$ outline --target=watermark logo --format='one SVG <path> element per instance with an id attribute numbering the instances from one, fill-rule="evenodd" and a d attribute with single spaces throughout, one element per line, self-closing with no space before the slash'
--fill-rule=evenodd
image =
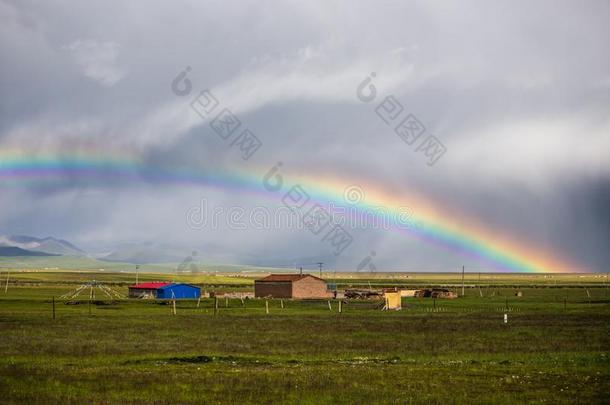
<path id="1" fill-rule="evenodd" d="M 199 95 L 190 103 L 191 109 L 199 115 L 203 120 L 211 113 L 212 113 L 219 104 L 219 102 L 216 98 L 210 91 L 211 90 L 206 89 L 206 90 L 201 91 Z"/>
<path id="2" fill-rule="evenodd" d="M 316 202 L 312 203 L 309 194 L 302 185 L 295 185 L 281 197 L 282 205 L 278 207 L 257 206 L 247 209 L 242 206 L 215 206 L 211 204 L 203 197 L 198 204 L 187 209 L 185 217 L 187 227 L 192 230 L 200 230 L 204 229 L 215 230 L 225 228 L 236 230 L 306 229 L 315 235 L 321 235 L 337 224 L 344 229 L 373 229 L 388 230 L 392 229 L 415 230 L 421 230 L 421 224 L 415 221 L 412 208 L 404 206 L 392 210 L 385 207 L 367 206 L 362 208 L 354 206 L 337 206 L 331 202 L 325 205 Z"/>
<path id="3" fill-rule="evenodd" d="M 231 146 L 237 146 L 242 154 L 242 159 L 247 160 L 256 153 L 257 150 L 262 146 L 262 142 L 248 129 L 245 129 L 231 144 Z"/>
<path id="4" fill-rule="evenodd" d="M 350 185 L 344 189 L 343 198 L 346 203 L 352 205 L 356 205 L 362 203 L 365 199 L 365 192 L 360 186 L 356 185 Z"/>
<path id="5" fill-rule="evenodd" d="M 372 101 L 376 98 L 377 92 L 376 87 L 372 84 L 372 80 L 376 77 L 376 73 L 372 72 L 369 77 L 362 81 L 357 88 L 356 94 L 358 99 L 363 102 L 368 103 Z"/>
<path id="6" fill-rule="evenodd" d="M 394 132 L 403 142 L 409 146 L 416 146 L 414 151 L 423 153 L 428 158 L 427 165 L 432 167 L 445 153 L 447 149 L 437 137 L 430 135 L 418 144 L 418 142 L 426 131 L 425 127 L 419 119 L 412 113 L 405 113 L 405 107 L 398 101 L 394 95 L 388 95 L 374 108 L 374 112 L 384 123 L 392 128 Z M 374 101 L 377 96 L 377 90 L 372 80 L 377 76 L 374 72 L 369 75 L 357 86 L 356 95 L 358 100 L 367 103 Z"/>
<path id="7" fill-rule="evenodd" d="M 187 256 L 177 267 L 175 271 L 176 274 L 183 273 L 187 273 L 196 274 L 200 273 L 200 270 L 196 264 L 194 260 L 195 256 L 197 256 L 197 252 L 193 251 L 190 256 Z"/>
<path id="8" fill-rule="evenodd" d="M 436 137 L 432 136 L 428 136 L 418 147 L 415 151 L 422 151 L 427 158 L 428 156 L 428 165 L 431 166 L 435 164 L 442 156 L 446 152 L 446 148 Z"/>
<path id="9" fill-rule="evenodd" d="M 283 177 L 279 172 L 283 164 L 282 162 L 279 162 L 269 170 L 263 177 L 262 184 L 265 190 L 272 192 L 276 192 L 281 190 L 283 186 L 284 182 Z"/>
<path id="10" fill-rule="evenodd" d="M 207 218 L 206 220 L 207 211 L 206 200 L 201 198 L 200 205 L 189 208 L 186 213 L 186 221 L 187 227 L 193 230 L 200 230 L 204 228 L 206 224 Z"/>
<path id="11" fill-rule="evenodd" d="M 190 80 L 185 76 L 191 71 L 191 67 L 187 66 L 185 70 L 181 71 L 173 80 L 171 84 L 171 89 L 173 93 L 177 96 L 186 96 L 190 94 L 192 90 L 192 84 Z"/>
<path id="12" fill-rule="evenodd" d="M 226 107 L 221 106 L 221 112 L 208 122 L 212 130 L 223 140 L 228 141 L 242 126 L 241 120 Z M 234 138 L 228 146 L 235 147 L 239 152 L 243 160 L 248 160 L 263 146 L 263 142 L 248 128 L 244 128 L 235 139 Z M 190 103 L 191 109 L 204 120 L 212 117 L 212 113 L 221 105 L 218 99 L 209 89 L 203 89 Z M 191 81 L 187 76 L 192 70 L 189 65 L 172 80 L 170 88 L 176 96 L 186 96 L 192 93 L 193 85 Z"/>
<path id="13" fill-rule="evenodd" d="M 409 145 L 413 145 L 421 136 L 425 131 L 425 127 L 413 114 L 409 114 L 395 128 L 395 132 L 405 143 Z"/>
<path id="14" fill-rule="evenodd" d="M 316 204 L 306 213 L 303 219 L 304 224 L 314 235 L 318 235 L 325 229 L 329 226 L 332 220 L 331 216 L 326 209 L 319 204 Z"/>
<path id="15" fill-rule="evenodd" d="M 392 95 L 385 98 L 375 109 L 375 113 L 387 124 L 391 125 L 400 115 L 404 110 L 404 108 L 400 102 Z"/>
<path id="16" fill-rule="evenodd" d="M 210 122 L 210 126 L 216 133 L 220 137 L 226 141 L 241 125 L 241 121 L 229 110 L 226 108 L 221 111 L 219 115 Z"/>
<path id="17" fill-rule="evenodd" d="M 338 256 L 353 242 L 353 238 L 341 225 L 334 225 L 332 229 L 322 238 L 322 242 L 328 242 L 333 249 L 333 255 Z"/>
<path id="18" fill-rule="evenodd" d="M 282 198 L 282 203 L 287 207 L 295 212 L 298 212 L 309 202 L 310 198 L 309 194 L 306 192 L 302 186 L 297 184 L 292 187 Z"/>
<path id="19" fill-rule="evenodd" d="M 356 271 L 359 272 L 366 271 L 375 272 L 378 270 L 377 269 L 373 262 L 373 257 L 377 256 L 376 255 L 376 251 L 372 251 L 369 256 L 367 256 L 360 262 L 356 268 Z"/>

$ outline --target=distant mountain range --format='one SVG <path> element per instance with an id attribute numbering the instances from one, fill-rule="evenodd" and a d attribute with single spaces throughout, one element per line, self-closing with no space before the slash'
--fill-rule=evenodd
<path id="1" fill-rule="evenodd" d="M 192 255 L 193 250 L 188 248 L 172 246 L 167 244 L 147 242 L 143 243 L 120 243 L 108 252 L 99 254 L 89 254 L 68 241 L 52 237 L 39 238 L 21 235 L 0 235 L 0 257 L 35 256 L 73 256 L 87 258 L 93 258 L 104 261 L 137 264 L 166 263 L 179 263 Z M 198 256 L 190 260 L 197 260 Z"/>
<path id="2" fill-rule="evenodd" d="M 233 252 L 229 247 L 210 244 L 196 248 L 172 245 L 166 243 L 152 242 L 133 243 L 129 242 L 120 242 L 102 247 L 106 252 L 100 253 L 86 252 L 68 241 L 52 237 L 39 238 L 30 236 L 18 235 L 5 236 L 0 234 L 0 258 L 4 257 L 11 258 L 39 256 L 63 256 L 68 260 L 75 260 L 79 263 L 89 263 L 96 266 L 103 266 L 99 261 L 106 262 L 143 265 L 148 264 L 178 264 L 186 262 L 230 263 L 236 265 L 244 265 L 262 267 L 273 267 L 290 269 L 302 266 L 306 269 L 311 268 L 317 268 L 317 262 L 323 261 L 326 266 L 333 266 L 334 257 L 294 257 L 288 264 L 285 258 L 272 252 L 254 254 Z"/>
<path id="3" fill-rule="evenodd" d="M 25 250 L 18 247 L 10 246 L 0 246 L 0 257 L 7 257 L 30 256 L 58 256 L 58 255 L 41 252 Z"/>
<path id="4" fill-rule="evenodd" d="M 57 239 L 53 237 L 39 238 L 27 236 L 19 235 L 4 236 L 0 234 L 0 256 L 34 256 L 55 255 L 78 256 L 85 256 L 87 253 L 80 249 L 69 242 L 61 239 Z"/>

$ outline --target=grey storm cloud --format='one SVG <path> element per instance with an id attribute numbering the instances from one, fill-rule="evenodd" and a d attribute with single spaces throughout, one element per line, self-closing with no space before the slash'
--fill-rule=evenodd
<path id="1" fill-rule="evenodd" d="M 264 147 L 249 163 L 267 168 L 280 160 L 297 173 L 327 172 L 397 191 L 413 190 L 450 208 L 452 214 L 473 218 L 500 233 L 531 240 L 592 270 L 608 271 L 610 235 L 608 193 L 610 182 L 610 61 L 608 54 L 610 6 L 607 2 L 534 1 L 524 5 L 509 1 L 426 2 L 192 1 L 171 2 L 153 1 L 0 1 L 0 151 L 58 154 L 90 149 L 104 155 L 129 154 L 154 167 L 175 166 L 200 170 L 230 171 L 249 167 L 188 106 L 188 98 L 173 95 L 170 82 L 188 66 L 194 95 L 206 87 L 262 140 Z M 93 249 L 119 242 L 153 240 L 224 251 L 226 259 L 262 264 L 268 261 L 289 263 L 300 258 L 329 258 L 329 252 L 305 231 L 290 229 L 269 230 L 189 229 L 184 214 L 204 198 L 211 205 L 229 207 L 277 206 L 279 202 L 195 185 L 168 185 L 161 189 L 144 178 L 137 185 L 118 182 L 102 187 L 77 183 L 55 189 L 5 188 L 0 193 L 0 234 L 56 235 Z M 464 263 L 480 270 L 485 265 L 437 247 L 379 230 L 356 231 L 356 252 L 341 256 L 334 266 L 350 270 L 373 250 L 378 269 L 451 270 Z M 391 94 L 447 147 L 447 153 L 432 167 L 375 115 L 374 105 Z M 355 96 L 358 85 L 373 72 L 378 98 L 374 104 L 363 103 Z"/>

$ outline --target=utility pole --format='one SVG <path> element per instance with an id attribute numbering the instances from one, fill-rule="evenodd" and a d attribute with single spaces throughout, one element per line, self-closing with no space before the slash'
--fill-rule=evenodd
<path id="1" fill-rule="evenodd" d="M 463 297 L 465 293 L 464 288 L 464 276 L 465 270 L 463 265 L 462 267 L 462 295 Z"/>
<path id="2" fill-rule="evenodd" d="M 324 263 L 323 262 L 319 262 L 317 263 L 319 267 L 319 275 L 321 279 L 322 276 L 322 267 Z"/>
<path id="3" fill-rule="evenodd" d="M 139 269 L 139 265 L 136 265 L 136 285 L 138 285 L 138 281 Z"/>

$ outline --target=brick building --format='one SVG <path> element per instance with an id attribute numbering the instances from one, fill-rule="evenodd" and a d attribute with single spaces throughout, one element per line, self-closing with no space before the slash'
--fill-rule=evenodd
<path id="1" fill-rule="evenodd" d="M 292 274 L 272 274 L 262 279 L 255 280 L 255 297 L 291 298 L 298 299 L 333 298 L 333 293 L 327 289 L 326 281 L 312 275 Z"/>

